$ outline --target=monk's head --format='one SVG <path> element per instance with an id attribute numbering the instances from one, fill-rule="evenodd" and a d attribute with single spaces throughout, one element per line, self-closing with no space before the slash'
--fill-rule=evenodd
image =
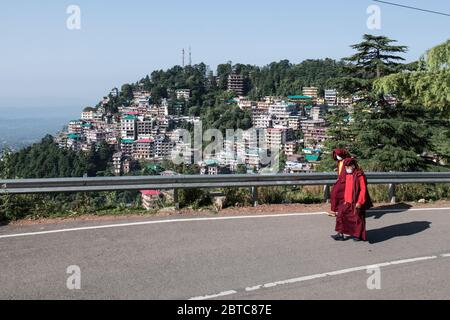
<path id="1" fill-rule="evenodd" d="M 346 171 L 348 174 L 352 174 L 358 167 L 357 161 L 353 158 L 348 158 L 344 160 L 344 166 L 346 167 Z"/>
<path id="2" fill-rule="evenodd" d="M 337 149 L 333 151 L 333 155 L 332 156 L 335 161 L 341 161 L 348 158 L 351 158 L 351 156 L 349 152 L 347 150 L 343 149 Z"/>

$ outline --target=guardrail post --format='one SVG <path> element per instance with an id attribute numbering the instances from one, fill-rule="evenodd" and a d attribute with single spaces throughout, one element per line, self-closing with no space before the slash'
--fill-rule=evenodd
<path id="1" fill-rule="evenodd" d="M 174 193 L 173 197 L 174 205 L 175 209 L 178 210 L 180 209 L 179 200 L 179 194 L 178 189 L 174 189 Z"/>
<path id="2" fill-rule="evenodd" d="M 330 201 L 330 187 L 329 185 L 325 185 L 324 188 L 323 193 L 324 197 L 324 201 L 325 203 L 329 203 Z"/>
<path id="3" fill-rule="evenodd" d="M 389 196 L 389 200 L 391 204 L 395 204 L 396 202 L 396 185 L 394 184 L 389 184 L 389 190 L 388 192 Z"/>
<path id="4" fill-rule="evenodd" d="M 257 207 L 258 205 L 258 191 L 256 186 L 252 186 L 254 187 L 251 187 L 252 197 L 252 203 L 253 207 Z"/>

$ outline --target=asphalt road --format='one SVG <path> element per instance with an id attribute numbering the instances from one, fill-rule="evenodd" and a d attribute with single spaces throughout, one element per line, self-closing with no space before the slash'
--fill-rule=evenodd
<path id="1" fill-rule="evenodd" d="M 333 219 L 323 214 L 239 217 L 235 218 L 222 217 L 201 219 L 171 218 L 148 218 L 130 221 L 74 222 L 45 225 L 0 227 L 0 299 L 257 299 L 450 299 L 450 208 L 397 211 L 388 210 L 370 214 L 367 220 L 369 243 L 335 242 L 330 237 L 333 232 Z M 80 289 L 68 290 L 67 285 L 67 268 L 74 265 L 80 266 Z M 376 285 L 376 289 L 370 290 L 367 285 L 370 276 Z M 374 265 L 379 266 L 375 275 L 367 272 Z"/>

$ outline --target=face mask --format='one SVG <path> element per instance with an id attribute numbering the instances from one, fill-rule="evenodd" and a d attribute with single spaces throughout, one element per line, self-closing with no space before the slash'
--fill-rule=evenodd
<path id="1" fill-rule="evenodd" d="M 353 169 L 346 169 L 347 174 L 352 174 L 353 173 Z"/>
<path id="2" fill-rule="evenodd" d="M 340 161 L 344 160 L 343 159 L 342 157 L 338 156 L 337 155 L 337 159 Z"/>

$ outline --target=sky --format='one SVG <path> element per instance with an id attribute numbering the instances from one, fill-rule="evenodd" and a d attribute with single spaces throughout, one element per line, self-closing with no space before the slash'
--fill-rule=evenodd
<path id="1" fill-rule="evenodd" d="M 415 61 L 428 49 L 449 39 L 450 17 L 436 15 L 376 3 L 370 0 L 276 0 L 230 0 L 224 1 L 202 0 L 141 0 L 73 0 L 9 1 L 3 0 L 0 12 L 0 118 L 16 117 L 69 117 L 77 115 L 84 106 L 94 105 L 114 87 L 120 87 L 123 83 L 134 82 L 157 69 L 166 69 L 181 63 L 181 49 L 191 47 L 193 64 L 203 62 L 215 69 L 218 64 L 227 62 L 263 65 L 284 59 L 297 63 L 306 59 L 329 58 L 340 59 L 351 54 L 350 45 L 359 42 L 364 33 L 385 35 L 410 48 L 405 57 L 408 61 Z M 450 13 L 450 1 L 434 0 L 391 0 L 397 3 Z M 375 3 L 381 8 L 381 30 L 369 30 L 367 8 Z M 69 30 L 66 23 L 71 14 L 66 12 L 69 5 L 76 5 L 81 9 L 80 30 Z"/>

